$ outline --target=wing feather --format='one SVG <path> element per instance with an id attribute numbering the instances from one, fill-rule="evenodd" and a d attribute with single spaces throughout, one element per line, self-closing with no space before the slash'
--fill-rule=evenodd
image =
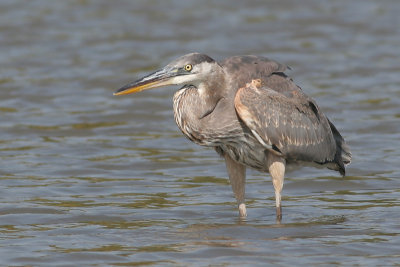
<path id="1" fill-rule="evenodd" d="M 272 150 L 288 159 L 325 163 L 334 161 L 336 150 L 336 146 L 334 138 L 327 119 L 319 110 L 318 107 L 312 99 L 299 97 L 288 97 L 264 85 L 263 86 L 259 79 L 259 83 L 252 82 L 239 89 L 235 98 L 235 108 L 240 118 L 252 132 L 260 143 L 267 149 Z"/>

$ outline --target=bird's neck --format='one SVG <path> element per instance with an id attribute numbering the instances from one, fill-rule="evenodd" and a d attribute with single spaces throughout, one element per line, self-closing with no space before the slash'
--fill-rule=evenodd
<path id="1" fill-rule="evenodd" d="M 208 103 L 213 104 L 221 98 L 225 98 L 228 96 L 227 83 L 225 77 L 225 73 L 220 69 L 214 71 L 205 79 L 195 85 L 197 88 L 200 98 L 201 98 Z"/>

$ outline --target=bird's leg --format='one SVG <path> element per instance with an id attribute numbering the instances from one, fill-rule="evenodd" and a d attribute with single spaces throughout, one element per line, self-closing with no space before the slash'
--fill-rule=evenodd
<path id="1" fill-rule="evenodd" d="M 232 189 L 238 204 L 239 214 L 240 217 L 243 218 L 247 216 L 247 213 L 245 203 L 245 173 L 246 167 L 243 165 L 235 161 L 226 153 L 224 154 L 227 169 Z"/>
<path id="2" fill-rule="evenodd" d="M 281 196 L 281 192 L 283 187 L 285 168 L 286 163 L 284 158 L 278 156 L 271 153 L 268 155 L 267 164 L 268 168 L 271 176 L 275 191 L 276 205 L 276 215 L 279 223 L 282 217 Z"/>

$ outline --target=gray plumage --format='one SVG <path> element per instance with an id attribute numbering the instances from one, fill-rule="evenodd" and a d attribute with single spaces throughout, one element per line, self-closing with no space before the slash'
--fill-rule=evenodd
<path id="1" fill-rule="evenodd" d="M 244 201 L 245 166 L 270 173 L 274 183 L 276 197 L 277 217 L 281 217 L 280 195 L 283 184 L 285 165 L 294 162 L 311 162 L 326 166 L 345 174 L 345 165 L 351 162 L 351 153 L 343 138 L 335 127 L 322 112 L 314 100 L 306 95 L 285 73 L 287 67 L 264 57 L 248 56 L 233 56 L 218 63 L 206 55 L 195 53 L 183 56 L 162 69 L 120 89 L 116 94 L 124 94 L 171 84 L 183 84 L 184 86 L 175 93 L 173 101 L 175 121 L 186 137 L 200 145 L 214 147 L 219 154 L 225 158 L 232 187 L 239 206 L 240 216 L 247 216 Z"/>

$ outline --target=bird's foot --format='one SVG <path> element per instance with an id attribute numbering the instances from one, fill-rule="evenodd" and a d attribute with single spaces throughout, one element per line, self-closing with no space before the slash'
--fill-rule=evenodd
<path id="1" fill-rule="evenodd" d="M 239 214 L 240 218 L 244 218 L 247 217 L 246 205 L 244 203 L 240 203 L 238 208 L 239 210 Z"/>

